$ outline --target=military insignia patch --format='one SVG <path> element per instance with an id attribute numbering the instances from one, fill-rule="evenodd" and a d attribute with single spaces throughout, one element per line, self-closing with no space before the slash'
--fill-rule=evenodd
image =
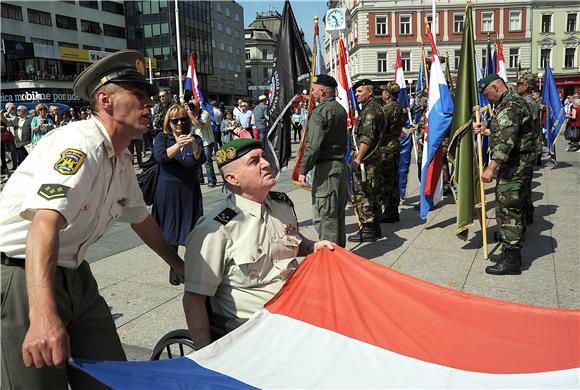
<path id="1" fill-rule="evenodd" d="M 226 208 L 215 217 L 214 219 L 224 225 L 225 225 L 231 221 L 237 214 L 237 212 L 232 209 L 228 208 Z"/>
<path id="2" fill-rule="evenodd" d="M 294 207 L 292 200 L 288 197 L 288 195 L 282 192 L 280 192 L 270 191 L 269 194 L 270 196 L 273 200 L 286 203 L 292 207 Z"/>
<path id="3" fill-rule="evenodd" d="M 70 187 L 60 184 L 42 184 L 37 193 L 38 195 L 47 200 L 59 199 L 60 198 L 65 198 L 67 193 L 70 189 Z"/>
<path id="4" fill-rule="evenodd" d="M 81 166 L 86 158 L 86 154 L 80 150 L 69 148 L 61 152 L 61 156 L 54 166 L 54 169 L 58 172 L 63 175 L 74 175 L 78 170 Z"/>

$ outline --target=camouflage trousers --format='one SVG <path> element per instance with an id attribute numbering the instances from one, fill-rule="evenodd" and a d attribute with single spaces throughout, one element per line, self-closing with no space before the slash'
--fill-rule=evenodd
<path id="1" fill-rule="evenodd" d="M 505 248 L 522 249 L 524 238 L 524 224 L 522 216 L 522 204 L 521 200 L 522 186 L 522 178 L 515 177 L 509 180 L 498 179 L 495 190 L 496 194 L 495 212 L 497 224 L 499 228 L 499 239 Z"/>
<path id="2" fill-rule="evenodd" d="M 400 153 L 385 153 L 382 157 L 381 161 L 378 165 L 377 169 L 380 176 L 379 185 L 380 196 L 382 205 L 384 208 L 383 216 L 390 217 L 398 216 L 398 207 L 400 202 L 399 179 L 399 171 Z"/>
<path id="3" fill-rule="evenodd" d="M 533 167 L 530 165 L 523 169 L 522 176 L 521 196 L 522 214 L 523 221 L 525 227 L 526 221 L 526 216 L 533 217 L 534 213 L 534 207 L 531 199 L 532 195 L 531 186 L 533 174 Z"/>
<path id="4" fill-rule="evenodd" d="M 353 170 L 353 201 L 356 213 L 361 224 L 366 225 L 377 225 L 381 215 L 380 184 L 380 178 L 376 162 L 365 162 L 366 182 L 362 181 L 360 168 Z"/>

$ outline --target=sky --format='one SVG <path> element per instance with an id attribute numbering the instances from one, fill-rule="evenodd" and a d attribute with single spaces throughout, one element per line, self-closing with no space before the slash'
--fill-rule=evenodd
<path id="1" fill-rule="evenodd" d="M 321 37 L 324 33 L 324 24 L 322 20 L 325 15 L 327 10 L 326 1 L 322 0 L 315 1 L 311 0 L 291 0 L 290 2 L 299 27 L 305 32 L 305 41 L 312 47 L 314 27 L 314 16 L 319 16 L 319 27 Z M 256 12 L 267 11 L 270 6 L 281 14 L 283 11 L 284 1 L 254 0 L 236 0 L 244 8 L 244 27 L 248 27 L 249 24 L 255 20 Z"/>

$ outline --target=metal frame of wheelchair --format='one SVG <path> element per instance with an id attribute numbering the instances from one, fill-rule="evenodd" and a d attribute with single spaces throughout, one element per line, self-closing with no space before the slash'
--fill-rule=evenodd
<path id="1" fill-rule="evenodd" d="M 185 356 L 197 350 L 197 349 L 190 337 L 188 329 L 177 329 L 166 334 L 158 341 L 153 350 L 150 360 L 172 359 Z"/>

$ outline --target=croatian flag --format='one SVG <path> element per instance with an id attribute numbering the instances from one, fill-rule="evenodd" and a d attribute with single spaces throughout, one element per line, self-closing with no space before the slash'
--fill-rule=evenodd
<path id="1" fill-rule="evenodd" d="M 401 89 L 397 97 L 397 101 L 402 107 L 405 117 L 404 129 L 411 129 L 408 131 L 404 131 L 399 135 L 400 149 L 399 178 L 399 190 L 401 199 L 406 199 L 406 193 L 409 169 L 411 160 L 411 152 L 413 148 L 412 130 L 410 121 L 409 102 L 408 93 L 404 76 L 402 61 L 399 48 L 397 48 L 396 55 L 396 60 L 395 81 Z"/>
<path id="2" fill-rule="evenodd" d="M 503 80 L 507 85 L 508 82 L 506 67 L 505 58 L 503 53 L 501 41 L 498 38 L 497 43 L 497 55 L 496 72 Z"/>
<path id="3" fill-rule="evenodd" d="M 212 344 L 183 358 L 150 362 L 97 362 L 77 361 L 71 363 L 114 389 L 238 389 L 405 388 L 579 388 L 580 344 L 579 333 L 580 311 L 535 307 L 476 296 L 436 285 L 398 272 L 337 247 L 334 251 L 323 249 L 305 259 L 281 291 L 245 324 Z"/>
<path id="4" fill-rule="evenodd" d="M 208 112 L 210 116 L 211 122 L 213 126 L 217 123 L 211 106 L 204 98 L 196 74 L 194 60 L 192 54 L 190 54 L 188 68 L 185 83 L 185 90 L 188 90 L 192 92 L 194 98 L 199 101 L 202 109 Z"/>
<path id="5" fill-rule="evenodd" d="M 344 41 L 344 37 L 339 39 L 338 57 L 339 61 L 337 87 L 337 95 L 338 101 L 344 108 L 348 115 L 348 127 L 354 127 L 355 123 L 356 114 L 359 110 L 358 104 L 352 87 L 352 81 L 349 73 L 348 64 L 348 55 Z"/>
<path id="6" fill-rule="evenodd" d="M 435 42 L 429 29 L 428 34 L 433 54 L 431 63 L 428 111 L 426 115 L 426 126 L 424 138 L 424 147 L 421 174 L 420 203 L 420 217 L 425 221 L 429 212 L 442 198 L 442 176 L 443 150 L 440 146 L 443 139 L 447 132 L 452 120 L 454 105 L 439 59 Z"/>

